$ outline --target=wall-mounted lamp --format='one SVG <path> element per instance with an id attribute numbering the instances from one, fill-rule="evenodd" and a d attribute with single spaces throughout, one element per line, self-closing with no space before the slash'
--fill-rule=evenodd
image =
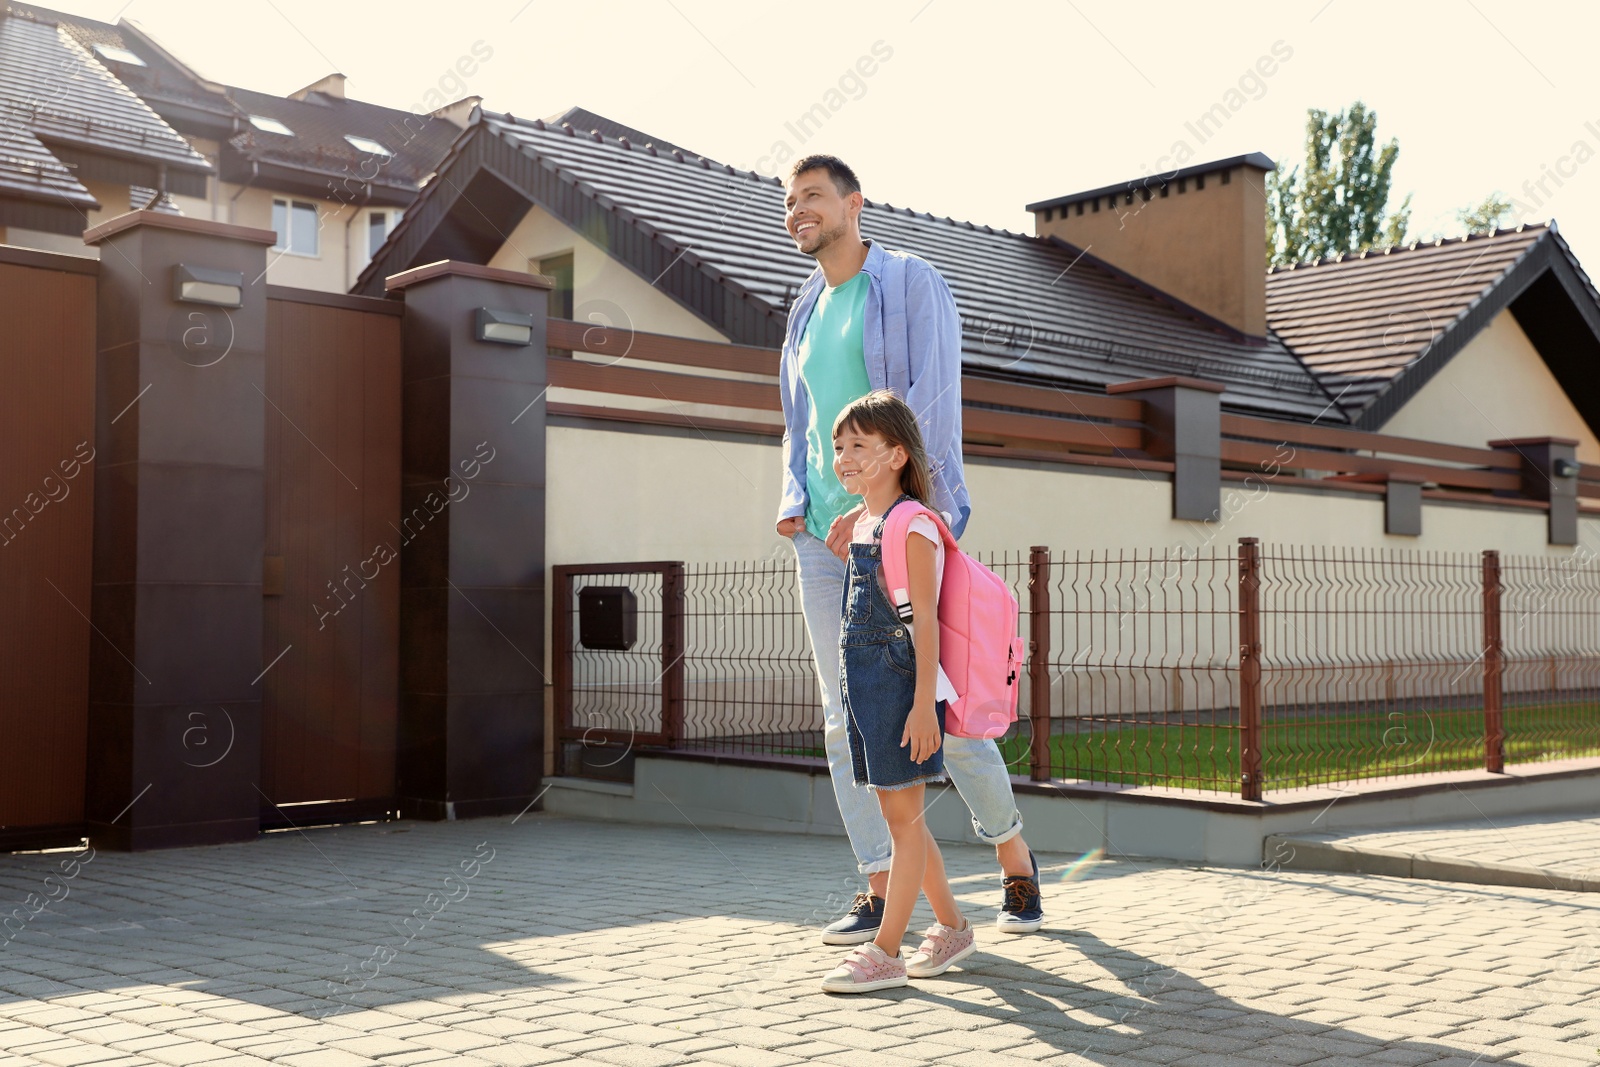
<path id="1" fill-rule="evenodd" d="M 521 346 L 529 346 L 533 339 L 534 315 L 479 308 L 475 312 L 475 334 L 476 340 Z"/>
<path id="2" fill-rule="evenodd" d="M 242 306 L 243 273 L 177 264 L 173 269 L 173 300 L 236 308 Z"/>
<path id="3" fill-rule="evenodd" d="M 1577 476 L 1580 470 L 1579 464 L 1564 457 L 1559 457 L 1552 462 L 1552 472 L 1555 477 L 1565 478 Z"/>

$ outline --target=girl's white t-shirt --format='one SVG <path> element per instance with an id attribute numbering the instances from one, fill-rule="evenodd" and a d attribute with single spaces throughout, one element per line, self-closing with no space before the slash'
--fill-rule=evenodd
<path id="1" fill-rule="evenodd" d="M 936 524 L 929 515 L 922 513 L 914 517 L 909 524 L 907 536 L 918 534 L 930 541 L 935 547 L 935 605 L 937 605 L 946 555 L 946 551 Z M 856 543 L 870 544 L 879 517 L 869 516 L 864 511 L 853 528 L 852 541 Z M 941 667 L 937 671 L 935 699 L 953 703 L 958 699 L 959 695 Z M 914 638 L 914 624 L 908 623 L 907 628 Z"/>

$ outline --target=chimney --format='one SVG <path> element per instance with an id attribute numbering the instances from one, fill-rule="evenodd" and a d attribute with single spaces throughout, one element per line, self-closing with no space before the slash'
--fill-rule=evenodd
<path id="1" fill-rule="evenodd" d="M 333 73 L 289 95 L 289 99 L 306 100 L 311 93 L 320 93 L 328 97 L 338 99 L 345 99 L 345 85 L 346 77 L 340 73 Z"/>
<path id="2" fill-rule="evenodd" d="M 1272 160 L 1260 153 L 1252 153 L 1030 204 L 1025 209 L 1033 213 L 1038 237 L 1058 237 L 1252 338 L 1266 338 L 1265 175 L 1276 168 Z"/>
<path id="3" fill-rule="evenodd" d="M 471 95 L 437 109 L 430 113 L 431 117 L 442 118 L 463 129 L 470 124 L 472 114 L 478 108 L 482 101 L 482 96 Z"/>

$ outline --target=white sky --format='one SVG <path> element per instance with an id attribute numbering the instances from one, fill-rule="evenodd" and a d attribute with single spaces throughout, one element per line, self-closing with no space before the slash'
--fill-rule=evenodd
<path id="1" fill-rule="evenodd" d="M 56 6 L 99 19 L 130 18 L 208 77 L 264 91 L 287 93 L 336 69 L 348 75 L 348 94 L 404 109 L 432 90 L 480 94 L 490 109 L 543 117 L 575 103 L 725 162 L 753 168 L 781 140 L 794 152 L 830 151 L 852 162 L 872 199 L 1013 229 L 1031 229 L 1024 203 L 1152 173 L 1179 138 L 1194 147 L 1193 163 L 1261 150 L 1286 167 L 1302 158 L 1306 108 L 1338 109 L 1359 98 L 1378 112 L 1380 138 L 1401 142 L 1392 203 L 1413 192 L 1413 235 L 1460 232 L 1453 213 L 1497 189 L 1523 201 L 1528 222 L 1554 218 L 1592 275 L 1600 276 L 1600 69 L 1595 50 L 1600 8 L 1580 2 L 1302 0 L 1215 3 L 1087 0 L 1047 3 L 956 0 L 867 0 L 778 5 L 735 0 L 531 0 L 487 0 L 453 4 L 308 0 L 64 0 Z M 1185 129 L 1280 40 L 1294 53 L 1204 144 Z M 818 101 L 880 40 L 893 54 L 804 145 L 784 128 Z M 1523 189 L 1572 152 L 1580 140 L 1595 154 L 1542 192 Z M 480 40 L 494 51 L 461 92 L 450 82 L 452 66 Z"/>

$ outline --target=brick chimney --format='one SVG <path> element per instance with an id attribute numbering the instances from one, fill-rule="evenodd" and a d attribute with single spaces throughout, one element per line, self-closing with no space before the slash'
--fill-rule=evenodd
<path id="1" fill-rule="evenodd" d="M 1276 165 L 1262 153 L 1252 153 L 1029 204 L 1026 209 L 1034 214 L 1036 235 L 1058 237 L 1252 338 L 1266 338 L 1265 177 Z"/>
<path id="2" fill-rule="evenodd" d="M 329 98 L 344 99 L 346 76 L 340 73 L 332 73 L 301 89 L 289 94 L 289 98 L 304 101 L 313 93 L 319 93 Z"/>

